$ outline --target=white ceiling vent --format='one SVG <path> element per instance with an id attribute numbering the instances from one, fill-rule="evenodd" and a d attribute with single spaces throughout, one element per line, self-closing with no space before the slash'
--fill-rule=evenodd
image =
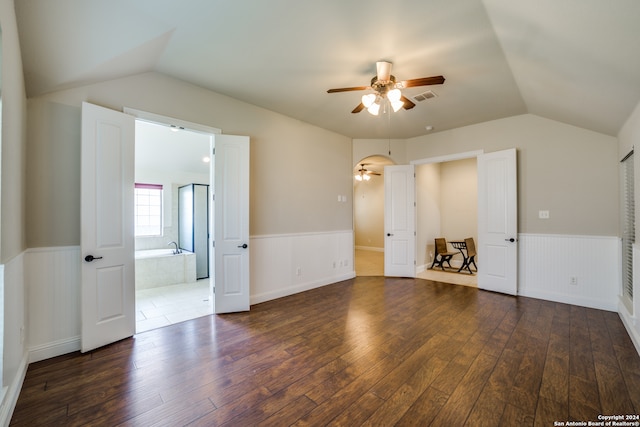
<path id="1" fill-rule="evenodd" d="M 424 92 L 413 96 L 413 100 L 417 102 L 422 102 L 428 99 L 434 98 L 438 96 L 431 90 L 428 90 Z"/>

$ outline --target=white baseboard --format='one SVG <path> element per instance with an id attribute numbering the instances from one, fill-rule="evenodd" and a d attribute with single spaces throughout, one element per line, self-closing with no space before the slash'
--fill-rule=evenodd
<path id="1" fill-rule="evenodd" d="M 586 297 L 574 295 L 568 295 L 559 293 L 555 293 L 544 290 L 526 289 L 518 289 L 518 296 L 528 297 L 567 304 L 591 308 L 615 312 L 619 309 L 616 304 L 612 304 L 610 301 L 593 299 Z"/>
<path id="2" fill-rule="evenodd" d="M 60 340 L 29 348 L 29 363 L 37 362 L 43 360 L 44 360 L 80 350 L 81 346 L 81 340 L 80 336 L 76 336 Z"/>
<path id="3" fill-rule="evenodd" d="M 621 301 L 618 308 L 618 313 L 639 355 L 640 355 L 640 321 L 636 318 L 630 315 L 627 309 Z"/>
<path id="4" fill-rule="evenodd" d="M 2 401 L 0 399 L 0 426 L 5 427 L 9 425 L 14 410 L 25 378 L 28 366 L 27 356 L 26 353 L 18 367 L 18 370 L 11 383 L 7 388 L 2 391 L 5 391 Z"/>
<path id="5" fill-rule="evenodd" d="M 384 248 L 375 247 L 361 246 L 355 246 L 356 251 L 357 250 L 361 250 L 379 252 L 384 252 Z"/>
<path id="6" fill-rule="evenodd" d="M 284 297 L 309 290 L 356 277 L 355 271 L 340 276 L 336 276 L 322 280 L 298 284 L 292 287 L 279 289 L 274 291 L 251 296 L 251 305 L 256 304 Z"/>

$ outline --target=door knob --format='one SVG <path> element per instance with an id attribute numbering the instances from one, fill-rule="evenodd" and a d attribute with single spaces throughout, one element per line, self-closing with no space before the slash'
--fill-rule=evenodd
<path id="1" fill-rule="evenodd" d="M 243 245 L 239 245 L 238 248 L 242 248 L 245 249 L 249 246 L 245 243 Z"/>
<path id="2" fill-rule="evenodd" d="M 513 238 L 508 238 L 510 239 L 505 239 L 505 241 L 509 242 L 513 242 L 511 243 L 515 242 L 515 239 Z"/>
<path id="3" fill-rule="evenodd" d="M 104 258 L 102 256 L 98 257 L 94 257 L 93 255 L 88 255 L 83 259 L 87 262 L 92 262 L 94 260 L 100 259 Z"/>
<path id="4" fill-rule="evenodd" d="M 389 237 L 394 235 L 391 233 L 387 233 L 387 237 L 388 235 Z"/>

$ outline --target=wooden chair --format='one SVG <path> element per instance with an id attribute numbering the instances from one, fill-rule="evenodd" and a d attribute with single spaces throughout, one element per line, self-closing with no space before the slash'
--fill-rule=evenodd
<path id="1" fill-rule="evenodd" d="M 477 266 L 475 262 L 475 257 L 477 254 L 474 239 L 472 238 L 465 238 L 466 251 L 467 253 L 462 265 L 460 271 L 466 268 L 471 275 L 473 272 L 471 269 L 471 263 L 475 268 L 476 273 L 477 271 Z"/>
<path id="2" fill-rule="evenodd" d="M 435 266 L 439 266 L 444 272 L 444 265 L 445 261 L 451 269 L 452 267 L 450 261 L 453 256 L 460 252 L 454 251 L 449 251 L 447 245 L 446 238 L 435 238 L 435 252 L 433 262 L 430 268 L 432 270 Z"/>

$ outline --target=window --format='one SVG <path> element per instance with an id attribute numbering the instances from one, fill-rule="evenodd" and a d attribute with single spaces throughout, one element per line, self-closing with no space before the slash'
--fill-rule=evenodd
<path id="1" fill-rule="evenodd" d="M 162 194 L 163 186 L 156 184 L 145 184 L 135 183 L 135 236 L 162 236 Z"/>
<path id="2" fill-rule="evenodd" d="M 623 216 L 622 220 L 623 224 L 622 250 L 623 274 L 623 293 L 631 302 L 633 299 L 633 245 L 635 242 L 635 211 L 634 188 L 634 156 L 633 151 L 623 159 L 622 164 L 623 190 L 623 203 L 622 210 Z"/>

